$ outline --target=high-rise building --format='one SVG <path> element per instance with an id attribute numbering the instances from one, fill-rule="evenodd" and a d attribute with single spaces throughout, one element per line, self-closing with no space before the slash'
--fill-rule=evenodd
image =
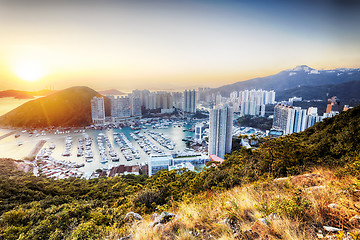
<path id="1" fill-rule="evenodd" d="M 110 96 L 111 104 L 111 113 L 112 121 L 116 122 L 122 120 L 131 116 L 131 111 L 130 98 L 127 96 L 123 96 L 119 97 L 119 96 L 115 98 L 114 96 Z"/>
<path id="2" fill-rule="evenodd" d="M 273 128 L 278 130 L 282 130 L 286 134 L 291 134 L 291 133 L 304 131 L 307 128 L 313 126 L 317 122 L 321 121 L 325 118 L 334 116 L 340 113 L 338 111 L 333 111 L 329 113 L 324 113 L 323 116 L 319 116 L 317 112 L 317 107 L 311 107 L 308 109 L 302 109 L 299 107 L 295 107 L 284 104 L 277 104 L 274 109 Z"/>
<path id="3" fill-rule="evenodd" d="M 183 93 L 181 92 L 172 92 L 173 102 L 174 107 L 179 108 L 177 109 L 182 109 L 183 101 Z"/>
<path id="4" fill-rule="evenodd" d="M 248 90 L 240 91 L 238 95 L 238 99 L 240 108 L 240 113 L 242 116 L 247 115 L 251 115 L 255 116 L 259 115 L 261 116 L 265 116 L 265 105 L 270 104 L 274 104 L 275 102 L 275 93 L 273 90 L 269 91 L 262 90 L 258 90 L 252 89 L 254 90 Z M 234 92 L 233 94 L 230 98 L 235 96 Z"/>
<path id="5" fill-rule="evenodd" d="M 130 98 L 130 102 L 131 116 L 140 116 L 141 114 L 141 106 L 142 106 L 141 102 L 141 98 L 135 96 L 131 96 Z"/>
<path id="6" fill-rule="evenodd" d="M 184 105 L 183 110 L 186 112 L 192 113 L 196 113 L 196 91 L 194 90 L 185 90 L 184 93 Z"/>
<path id="7" fill-rule="evenodd" d="M 274 109 L 273 128 L 279 129 L 284 131 L 285 134 L 290 134 L 294 132 L 300 132 L 304 130 L 308 127 L 308 117 L 307 112 L 309 112 L 305 109 L 301 109 L 300 107 L 294 107 L 282 104 L 277 104 Z"/>
<path id="8" fill-rule="evenodd" d="M 233 108 L 226 106 L 218 106 L 210 111 L 210 115 L 209 138 L 209 142 L 208 151 L 209 155 L 214 154 L 220 157 L 220 158 L 224 158 L 225 153 L 231 153 L 232 141 L 233 114 Z"/>
<path id="9" fill-rule="evenodd" d="M 203 124 L 199 123 L 195 125 L 195 141 L 199 143 L 201 143 L 203 139 L 203 132 L 204 128 Z"/>
<path id="10" fill-rule="evenodd" d="M 92 118 L 92 122 L 95 124 L 101 124 L 105 123 L 105 113 L 104 98 L 102 97 L 96 97 L 96 96 L 91 99 L 91 106 Z"/>

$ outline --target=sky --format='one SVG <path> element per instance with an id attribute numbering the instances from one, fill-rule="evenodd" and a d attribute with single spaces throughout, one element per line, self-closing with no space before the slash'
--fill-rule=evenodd
<path id="1" fill-rule="evenodd" d="M 291 0 L 213 1 L 163 0 L 143 1 L 131 0 L 127 1 L 111 0 L 96 1 L 90 0 L 0 0 L 0 89 L 38 90 L 51 86 L 60 89 L 80 85 L 84 85 L 100 90 L 114 88 L 125 91 L 136 89 L 145 89 L 156 90 L 161 89 L 178 90 L 201 87 L 217 87 L 227 84 L 272 74 L 304 64 L 317 69 L 330 69 L 344 67 L 360 68 L 360 1 L 354 0 Z"/>

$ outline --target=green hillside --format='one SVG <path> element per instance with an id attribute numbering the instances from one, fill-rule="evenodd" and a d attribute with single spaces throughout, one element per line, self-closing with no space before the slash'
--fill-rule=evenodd
<path id="1" fill-rule="evenodd" d="M 30 101 L 24 104 L 4 115 L 0 117 L 0 125 L 14 127 L 32 127 L 39 128 L 53 126 L 57 127 L 58 126 L 66 127 L 71 126 L 83 126 L 91 124 L 91 106 L 90 101 L 94 96 L 99 95 L 99 93 L 87 87 L 72 87 L 38 99 Z"/>
<path id="2" fill-rule="evenodd" d="M 226 161 L 218 167 L 210 167 L 199 173 L 182 170 L 178 171 L 160 171 L 153 177 L 148 178 L 136 175 L 88 180 L 78 179 L 54 180 L 31 176 L 13 170 L 13 161 L 5 159 L 0 161 L 0 236 L 4 239 L 115 239 L 133 233 L 136 239 L 259 239 L 257 238 L 245 238 L 244 231 L 260 217 L 276 213 L 280 218 L 279 222 L 269 224 L 268 239 L 314 239 L 324 224 L 353 232 L 356 224 L 350 221 L 360 207 L 360 196 L 357 195 L 360 187 L 360 106 L 332 118 L 326 119 L 303 132 L 276 139 L 262 139 L 259 148 L 252 150 L 242 148 L 228 156 Z M 174 212 L 180 216 L 176 221 L 165 224 L 160 229 L 151 227 L 151 214 L 163 211 Z M 131 211 L 137 212 L 145 217 L 145 222 L 133 225 L 124 216 Z M 335 202 L 339 206 L 331 210 L 327 205 Z M 313 173 L 308 175 L 283 178 L 304 173 Z M 326 190 L 316 193 L 310 187 Z M 281 180 L 273 181 L 274 177 Z"/>

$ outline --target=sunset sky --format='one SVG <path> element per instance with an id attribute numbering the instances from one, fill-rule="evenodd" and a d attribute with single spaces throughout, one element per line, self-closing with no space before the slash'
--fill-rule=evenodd
<path id="1" fill-rule="evenodd" d="M 86 85 L 98 90 L 113 88 L 126 91 L 133 89 L 182 89 L 202 86 L 215 87 L 256 77 L 268 75 L 303 64 L 316 68 L 360 67 L 360 1 L 343 0 L 285 1 L 189 1 L 183 0 L 145 1 L 106 1 L 65 0 L 59 1 L 43 0 L 0 0 L 0 90 L 10 89 L 31 90 L 42 89 L 51 84 L 57 89 L 78 85 Z"/>

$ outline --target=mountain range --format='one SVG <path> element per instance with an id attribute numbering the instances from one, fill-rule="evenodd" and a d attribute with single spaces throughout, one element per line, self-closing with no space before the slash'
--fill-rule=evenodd
<path id="1" fill-rule="evenodd" d="M 116 89 L 110 89 L 108 90 L 98 91 L 99 93 L 106 96 L 109 95 L 123 95 L 127 94 Z"/>
<path id="2" fill-rule="evenodd" d="M 343 68 L 331 70 L 318 70 L 305 65 L 301 65 L 291 69 L 283 71 L 276 74 L 264 77 L 256 78 L 245 81 L 242 81 L 216 88 L 210 89 L 210 93 L 219 93 L 224 97 L 228 96 L 233 91 L 240 91 L 248 89 L 255 89 L 274 90 L 277 92 L 305 86 L 315 86 L 339 84 L 347 82 L 360 80 L 360 68 L 355 69 L 353 68 Z"/>
<path id="3" fill-rule="evenodd" d="M 56 91 L 45 89 L 44 90 L 36 91 L 26 91 L 12 90 L 8 90 L 0 91 L 0 98 L 8 97 L 12 97 L 18 99 L 31 99 L 38 96 L 46 96 L 55 92 Z"/>

